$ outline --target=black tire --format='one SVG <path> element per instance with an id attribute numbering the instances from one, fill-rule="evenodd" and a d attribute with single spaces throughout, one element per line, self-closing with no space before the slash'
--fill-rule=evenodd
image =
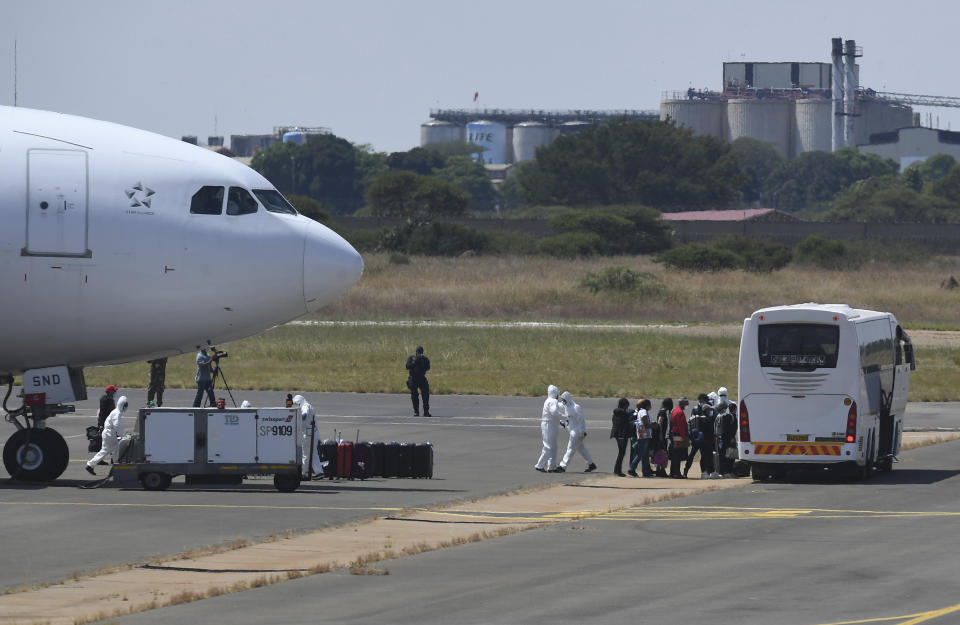
<path id="1" fill-rule="evenodd" d="M 884 472 L 888 472 L 892 471 L 893 467 L 893 457 L 885 457 L 877 462 L 876 466 L 879 471 Z"/>
<path id="2" fill-rule="evenodd" d="M 141 484 L 145 490 L 154 491 L 162 491 L 168 488 L 173 478 L 169 474 L 157 472 L 149 472 L 140 475 L 139 477 Z"/>
<path id="3" fill-rule="evenodd" d="M 754 481 L 763 481 L 772 477 L 772 473 L 766 465 L 759 463 L 751 463 L 751 474 Z"/>
<path id="4" fill-rule="evenodd" d="M 274 484 L 278 491 L 283 492 L 293 492 L 300 486 L 300 476 L 295 473 L 278 473 L 274 475 Z"/>
<path id="5" fill-rule="evenodd" d="M 69 461 L 69 449 L 63 437 L 53 429 L 31 429 L 18 430 L 6 442 L 3 452 L 3 460 L 5 468 L 13 479 L 31 482 L 44 482 L 56 480 L 65 470 Z"/>

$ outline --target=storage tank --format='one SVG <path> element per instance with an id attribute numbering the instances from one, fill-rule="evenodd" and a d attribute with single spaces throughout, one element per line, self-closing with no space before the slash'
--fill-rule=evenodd
<path id="1" fill-rule="evenodd" d="M 674 120 L 677 125 L 692 129 L 695 134 L 712 136 L 719 139 L 723 139 L 724 115 L 724 101 L 720 100 L 703 101 L 699 100 L 663 100 L 660 106 L 660 120 L 664 121 L 668 118 Z"/>
<path id="2" fill-rule="evenodd" d="M 730 142 L 742 137 L 749 137 L 772 144 L 779 154 L 784 158 L 790 158 L 790 145 L 792 102 L 788 100 L 756 99 L 735 99 L 727 101 L 726 136 Z"/>
<path id="3" fill-rule="evenodd" d="M 484 120 L 480 120 L 467 123 L 466 128 L 466 142 L 486 148 L 481 154 L 473 154 L 474 158 L 486 164 L 506 164 L 508 152 L 507 139 L 507 127 L 501 123 Z"/>
<path id="4" fill-rule="evenodd" d="M 513 162 L 520 162 L 534 159 L 536 148 L 551 144 L 557 133 L 555 129 L 544 123 L 533 121 L 519 123 L 514 126 L 512 139 L 513 153 Z"/>
<path id="5" fill-rule="evenodd" d="M 431 144 L 446 143 L 464 143 L 464 126 L 447 121 L 437 120 L 430 120 L 421 124 L 420 146 L 425 147 Z"/>
<path id="6" fill-rule="evenodd" d="M 559 129 L 559 134 L 566 135 L 575 134 L 593 126 L 592 122 L 586 121 L 576 120 L 563 123 Z"/>
<path id="7" fill-rule="evenodd" d="M 306 133 L 299 131 L 290 131 L 283 134 L 282 139 L 282 143 L 294 143 L 300 145 L 305 144 L 306 140 Z"/>
<path id="8" fill-rule="evenodd" d="M 832 128 L 833 120 L 832 109 L 833 105 L 831 99 L 801 99 L 795 101 L 794 108 L 793 142 L 794 150 L 793 157 L 808 151 L 821 151 L 830 152 L 832 148 Z"/>

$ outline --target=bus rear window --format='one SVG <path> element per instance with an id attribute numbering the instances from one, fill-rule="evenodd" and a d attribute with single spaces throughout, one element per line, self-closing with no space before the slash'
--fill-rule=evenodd
<path id="1" fill-rule="evenodd" d="M 760 363 L 761 367 L 778 367 L 788 370 L 811 370 L 817 368 L 836 368 L 839 343 L 839 326 L 815 324 L 767 324 L 758 326 L 758 342 Z"/>

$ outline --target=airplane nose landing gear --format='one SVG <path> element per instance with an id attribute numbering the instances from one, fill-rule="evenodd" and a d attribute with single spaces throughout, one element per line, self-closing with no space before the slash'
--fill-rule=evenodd
<path id="1" fill-rule="evenodd" d="M 66 442 L 57 431 L 47 428 L 40 429 L 27 428 L 16 431 L 7 441 L 3 450 L 3 464 L 12 478 L 19 480 L 33 482 L 44 482 L 56 480 L 66 470 L 69 460 L 69 451 Z"/>

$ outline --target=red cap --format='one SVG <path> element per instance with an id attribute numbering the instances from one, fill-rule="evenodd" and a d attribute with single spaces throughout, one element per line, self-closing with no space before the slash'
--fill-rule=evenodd
<path id="1" fill-rule="evenodd" d="M 120 389 L 116 386 L 112 385 L 108 385 L 105 389 L 106 393 L 113 392 L 118 390 Z"/>

